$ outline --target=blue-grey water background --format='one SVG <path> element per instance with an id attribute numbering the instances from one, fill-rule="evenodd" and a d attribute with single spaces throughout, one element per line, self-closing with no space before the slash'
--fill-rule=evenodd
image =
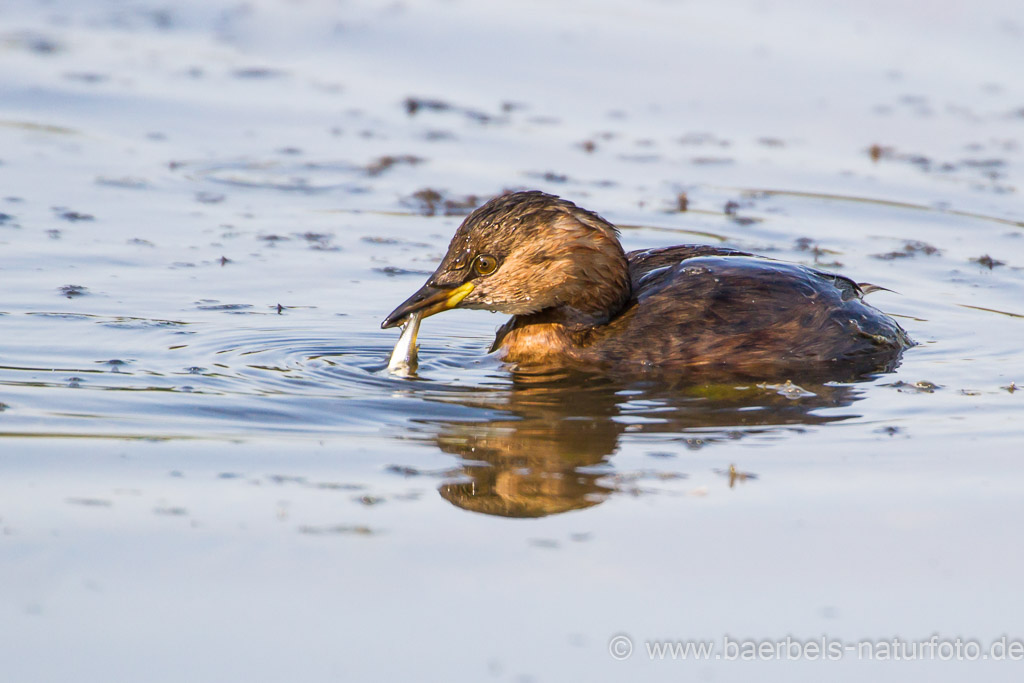
<path id="1" fill-rule="evenodd" d="M 1019 521 L 1024 513 L 1024 209 L 1020 186 L 1024 164 L 1024 25 L 1017 2 L 581 2 L 356 1 L 132 2 L 7 0 L 0 5 L 0 649 L 6 681 L 705 680 L 1017 680 L 1020 661 L 650 661 L 643 641 L 659 639 L 952 639 L 1024 638 Z M 457 310 L 423 323 L 419 380 L 394 379 L 383 370 L 396 334 L 378 323 L 431 272 L 467 208 L 509 188 L 537 188 L 565 196 L 621 225 L 626 249 L 707 241 L 834 270 L 890 289 L 870 295 L 919 341 L 895 373 L 856 383 L 689 388 L 562 382 L 521 388 L 486 350 L 501 317 Z M 624 662 L 609 655 L 610 639 L 628 634 L 636 649 Z"/>

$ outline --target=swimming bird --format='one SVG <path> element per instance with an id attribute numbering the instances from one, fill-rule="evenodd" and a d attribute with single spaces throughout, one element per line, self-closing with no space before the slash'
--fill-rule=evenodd
<path id="1" fill-rule="evenodd" d="M 624 253 L 616 227 L 598 215 L 561 198 L 535 190 L 497 196 L 472 212 L 458 228 L 439 266 L 424 285 L 383 320 L 383 329 L 402 324 L 415 311 L 425 317 L 454 308 L 485 309 L 513 316 L 499 330 L 490 350 L 517 367 L 535 365 L 607 371 L 618 374 L 737 375 L 768 378 L 821 369 L 890 370 L 913 341 L 895 320 L 863 301 L 864 294 L 874 287 L 862 286 L 847 277 L 732 249 L 692 244 Z"/>

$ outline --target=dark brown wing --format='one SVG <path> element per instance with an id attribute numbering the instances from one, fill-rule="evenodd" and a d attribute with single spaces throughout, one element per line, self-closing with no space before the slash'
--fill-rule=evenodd
<path id="1" fill-rule="evenodd" d="M 596 357 L 616 364 L 633 363 L 770 376 L 816 364 L 830 364 L 854 358 L 879 358 L 879 370 L 895 360 L 912 341 L 895 321 L 863 301 L 861 289 L 850 279 L 798 265 L 770 260 L 716 247 L 678 247 L 628 254 L 634 294 L 625 311 L 607 326 L 594 330 L 585 343 Z"/>

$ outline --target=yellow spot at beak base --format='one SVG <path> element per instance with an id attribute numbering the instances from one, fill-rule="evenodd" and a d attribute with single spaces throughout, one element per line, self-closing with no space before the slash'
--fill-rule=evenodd
<path id="1" fill-rule="evenodd" d="M 452 291 L 445 302 L 445 305 L 448 309 L 456 307 L 466 296 L 473 291 L 474 287 L 472 283 L 467 282 Z"/>

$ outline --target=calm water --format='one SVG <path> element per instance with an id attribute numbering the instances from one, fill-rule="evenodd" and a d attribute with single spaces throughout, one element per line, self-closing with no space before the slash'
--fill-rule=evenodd
<path id="1" fill-rule="evenodd" d="M 838 661 L 651 661 L 644 642 L 655 640 L 929 640 L 1024 639 L 1019 524 L 1024 505 L 1024 202 L 1024 96 L 1019 77 L 1024 31 L 1015 3 L 857 3 L 845 9 L 798 1 L 779 4 L 366 2 L 10 2 L 0 7 L 0 646 L 8 681 L 700 680 L 1017 680 L 1021 661 L 864 661 L 851 652 Z M 485 352 L 502 317 L 458 310 L 424 322 L 418 379 L 394 379 L 383 370 L 398 333 L 379 330 L 379 321 L 432 271 L 467 209 L 509 187 L 559 193 L 621 225 L 626 249 L 710 242 L 831 269 L 891 289 L 870 296 L 919 342 L 895 373 L 852 382 L 694 386 L 572 378 L 522 381 Z M 616 660 L 608 646 L 620 634 L 634 642 L 633 656 Z"/>

